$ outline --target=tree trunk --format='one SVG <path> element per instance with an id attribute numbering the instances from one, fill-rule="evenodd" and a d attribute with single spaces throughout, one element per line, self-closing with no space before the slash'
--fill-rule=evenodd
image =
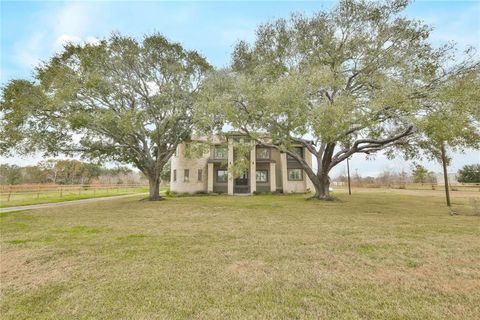
<path id="1" fill-rule="evenodd" d="M 313 179 L 312 182 L 315 188 L 316 192 L 314 196 L 314 198 L 321 200 L 325 200 L 330 201 L 334 199 L 330 195 L 330 179 L 328 175 L 329 174 L 320 174 L 316 177 L 318 177 L 315 182 Z"/>
<path id="2" fill-rule="evenodd" d="M 322 174 L 318 177 L 319 183 L 320 181 L 319 189 L 319 193 L 317 199 L 324 200 L 333 200 L 333 199 L 330 195 L 330 177 L 326 174 Z"/>
<path id="3" fill-rule="evenodd" d="M 331 155 L 335 146 L 336 145 L 332 144 L 327 147 L 328 155 L 322 158 L 317 156 L 317 164 L 319 168 L 316 173 L 313 171 L 311 166 L 307 165 L 305 161 L 302 163 L 304 171 L 307 175 L 311 181 L 315 189 L 314 199 L 331 201 L 334 198 L 330 196 L 330 179 L 328 175 L 329 170 L 329 166 L 331 159 Z"/>
<path id="4" fill-rule="evenodd" d="M 157 201 L 162 200 L 162 198 L 159 193 L 160 189 L 160 178 L 158 177 L 149 177 L 149 196 L 148 200 L 151 201 Z"/>
<path id="5" fill-rule="evenodd" d="M 445 188 L 446 202 L 448 207 L 452 206 L 451 205 L 449 190 L 448 176 L 447 169 L 447 159 L 445 147 L 445 145 L 442 141 L 441 148 L 441 157 L 443 169 L 444 179 Z"/>

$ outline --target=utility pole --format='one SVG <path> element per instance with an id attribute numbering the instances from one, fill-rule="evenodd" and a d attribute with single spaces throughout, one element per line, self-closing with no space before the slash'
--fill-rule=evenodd
<path id="1" fill-rule="evenodd" d="M 442 162 L 443 170 L 444 177 L 445 191 L 447 206 L 451 208 L 451 204 L 449 190 L 448 176 L 447 169 L 447 159 L 445 147 L 445 143 L 443 141 L 441 144 L 441 158 Z"/>
<path id="2" fill-rule="evenodd" d="M 349 159 L 347 156 L 347 175 L 348 185 L 349 195 L 351 195 L 351 183 L 350 176 L 349 163 Z"/>

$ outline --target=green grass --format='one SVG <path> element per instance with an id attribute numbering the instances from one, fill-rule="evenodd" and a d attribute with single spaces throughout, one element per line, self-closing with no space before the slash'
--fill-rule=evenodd
<path id="1" fill-rule="evenodd" d="M 94 198 L 115 196 L 136 193 L 141 193 L 148 192 L 148 187 L 122 188 L 115 189 L 117 188 L 106 189 L 93 191 L 94 190 L 81 190 L 81 192 L 73 191 L 63 192 L 61 197 L 59 191 L 46 191 L 38 193 L 32 192 L 26 192 L 12 193 L 9 200 L 7 194 L 3 194 L 0 198 L 0 208 L 29 205 L 48 203 L 53 203 L 76 200 Z"/>
<path id="2" fill-rule="evenodd" d="M 129 198 L 57 208 L 7 213 L 1 215 L 1 298 L 0 313 L 3 319 L 331 319 L 479 319 L 480 310 L 480 217 L 471 215 L 450 216 L 441 196 L 421 196 L 368 191 L 349 196 L 341 192 L 335 202 L 308 201 L 304 195 L 268 195 L 248 197 L 211 196 L 170 198 L 160 202 L 147 202 Z M 457 198 L 454 203 L 468 213 L 468 199 Z"/>

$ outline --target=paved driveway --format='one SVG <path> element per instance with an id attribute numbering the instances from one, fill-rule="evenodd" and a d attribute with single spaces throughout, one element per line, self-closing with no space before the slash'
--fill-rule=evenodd
<path id="1" fill-rule="evenodd" d="M 33 205 L 19 206 L 14 207 L 0 208 L 0 213 L 24 210 L 41 209 L 46 208 L 66 206 L 78 204 L 95 202 L 99 201 L 114 200 L 120 198 L 131 197 L 133 196 L 144 195 L 148 193 L 136 193 L 134 194 L 124 195 L 118 196 L 104 197 L 85 199 L 68 201 L 53 203 L 49 203 Z"/>

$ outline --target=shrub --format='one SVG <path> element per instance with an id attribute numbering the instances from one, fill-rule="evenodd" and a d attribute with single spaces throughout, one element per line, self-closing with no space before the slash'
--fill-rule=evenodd
<path id="1" fill-rule="evenodd" d="M 471 165 L 466 165 L 461 169 L 459 170 L 458 175 L 458 181 L 462 183 L 480 183 L 480 164 L 473 164 Z"/>
<path id="2" fill-rule="evenodd" d="M 168 190 L 165 192 L 166 196 L 170 197 L 174 197 L 177 196 L 177 193 L 170 190 Z"/>

